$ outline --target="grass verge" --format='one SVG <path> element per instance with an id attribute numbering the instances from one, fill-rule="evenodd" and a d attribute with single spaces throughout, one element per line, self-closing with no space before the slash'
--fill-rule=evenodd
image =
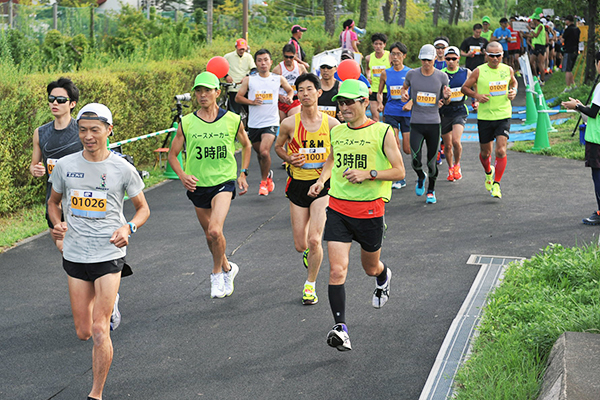
<path id="1" fill-rule="evenodd" d="M 587 246 L 567 248 L 557 245 L 550 245 L 539 254 L 521 264 L 511 264 L 507 269 L 503 283 L 490 297 L 479 328 L 479 335 L 474 341 L 472 355 L 459 371 L 456 380 L 455 400 L 535 399 L 538 395 L 547 359 L 554 343 L 563 332 L 571 331 L 600 333 L 600 272 L 599 245 L 593 244 Z"/>
<path id="2" fill-rule="evenodd" d="M 31 207 L 21 209 L 11 215 L 0 217 L 0 253 L 13 246 L 18 242 L 27 238 L 46 231 L 48 227 L 45 217 L 45 204 L 38 204 Z M 138 168 L 145 169 L 151 174 L 144 181 L 147 189 L 167 179 L 163 175 L 163 170 L 156 168 L 149 169 L 147 166 Z"/>

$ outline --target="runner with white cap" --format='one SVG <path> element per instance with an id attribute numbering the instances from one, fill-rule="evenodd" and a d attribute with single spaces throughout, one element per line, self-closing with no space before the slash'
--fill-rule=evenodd
<path id="1" fill-rule="evenodd" d="M 447 64 L 444 58 L 444 54 L 445 50 L 449 45 L 449 39 L 444 36 L 439 36 L 441 37 L 436 37 L 433 44 L 435 48 L 436 52 L 436 58 L 434 64 L 435 69 L 441 70 L 447 66 Z"/>
<path id="2" fill-rule="evenodd" d="M 318 100 L 318 110 L 324 112 L 327 114 L 340 120 L 339 108 L 337 102 L 333 101 L 333 97 L 338 93 L 340 82 L 334 78 L 334 76 L 337 70 L 338 62 L 332 55 L 326 55 L 321 59 L 320 66 L 321 85 L 322 93 Z"/>

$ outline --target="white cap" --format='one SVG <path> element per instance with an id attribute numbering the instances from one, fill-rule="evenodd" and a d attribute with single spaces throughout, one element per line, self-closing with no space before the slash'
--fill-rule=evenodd
<path id="1" fill-rule="evenodd" d="M 418 58 L 422 60 L 424 59 L 427 60 L 434 60 L 436 57 L 436 51 L 434 46 L 430 44 L 426 44 L 421 47 Z"/>
<path id="2" fill-rule="evenodd" d="M 460 56 L 460 52 L 458 48 L 454 46 L 451 46 L 445 49 L 444 55 L 446 56 L 449 54 L 453 54 L 458 56 L 459 58 Z"/>
<path id="3" fill-rule="evenodd" d="M 448 47 L 449 46 L 448 42 L 447 42 L 444 40 L 440 39 L 436 41 L 433 44 L 433 46 L 438 46 L 440 44 L 444 46 L 444 47 Z"/>
<path id="4" fill-rule="evenodd" d="M 554 28 L 554 23 L 550 21 L 549 21 L 547 25 L 551 28 Z"/>
<path id="5" fill-rule="evenodd" d="M 78 113 L 76 120 L 78 121 L 81 119 L 96 119 L 104 122 L 110 124 L 108 125 L 113 125 L 112 114 L 108 107 L 102 104 L 96 103 L 89 103 L 82 108 Z M 97 117 L 81 117 L 85 113 L 91 113 L 96 114 Z"/>
<path id="6" fill-rule="evenodd" d="M 325 65 L 331 67 L 337 67 L 338 63 L 336 59 L 331 55 L 328 54 L 323 57 L 320 62 L 319 67 Z"/>
<path id="7" fill-rule="evenodd" d="M 541 17 L 540 22 L 545 25 L 547 22 L 548 21 L 544 18 L 542 18 Z"/>

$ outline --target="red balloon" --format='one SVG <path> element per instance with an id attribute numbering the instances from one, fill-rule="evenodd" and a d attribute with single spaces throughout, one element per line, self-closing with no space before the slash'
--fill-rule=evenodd
<path id="1" fill-rule="evenodd" d="M 349 79 L 359 79 L 361 72 L 359 64 L 354 60 L 343 60 L 339 65 L 337 71 L 338 75 L 342 81 Z"/>
<path id="2" fill-rule="evenodd" d="M 206 68 L 207 71 L 212 73 L 219 78 L 223 78 L 228 74 L 229 68 L 229 63 L 224 57 L 220 56 L 215 56 L 208 61 Z"/>

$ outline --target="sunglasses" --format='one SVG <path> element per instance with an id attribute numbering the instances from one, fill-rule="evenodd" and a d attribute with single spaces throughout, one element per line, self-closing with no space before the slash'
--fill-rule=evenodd
<path id="1" fill-rule="evenodd" d="M 294 56 L 284 56 L 284 58 L 289 59 L 293 59 L 296 57 Z"/>
<path id="2" fill-rule="evenodd" d="M 457 58 L 448 58 L 448 57 L 444 59 L 447 61 L 456 61 L 459 59 Z"/>
<path id="3" fill-rule="evenodd" d="M 489 57 L 496 58 L 501 58 L 503 54 L 501 53 L 489 53 L 487 54 Z"/>
<path id="4" fill-rule="evenodd" d="M 321 69 L 325 69 L 330 70 L 334 68 L 333 66 L 323 65 L 320 66 Z"/>
<path id="5" fill-rule="evenodd" d="M 48 98 L 48 102 L 50 103 L 54 103 L 55 100 L 58 104 L 64 104 L 68 102 L 70 98 L 62 96 L 57 96 L 49 95 Z"/>
<path id="6" fill-rule="evenodd" d="M 344 100 L 339 100 L 337 101 L 339 106 L 350 106 L 356 103 L 357 100 L 356 99 L 342 99 Z M 362 99 L 358 100 L 361 103 L 363 103 L 365 99 L 364 98 L 360 98 Z"/>

